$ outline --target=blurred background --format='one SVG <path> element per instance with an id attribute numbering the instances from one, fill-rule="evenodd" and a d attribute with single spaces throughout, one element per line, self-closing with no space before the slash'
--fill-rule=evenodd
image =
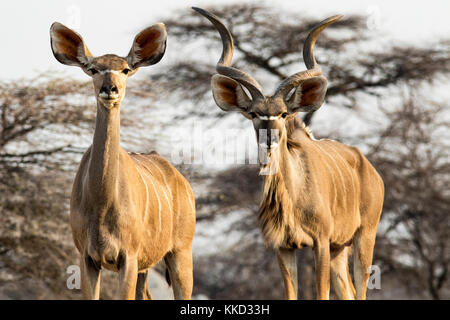
<path id="1" fill-rule="evenodd" d="M 221 16 L 235 37 L 234 65 L 252 74 L 269 95 L 286 76 L 305 69 L 300 52 L 308 30 L 316 23 L 331 15 L 344 14 L 344 19 L 327 29 L 316 43 L 316 58 L 329 82 L 326 102 L 318 112 L 300 115 L 316 137 L 333 139 L 359 147 L 382 175 L 386 189 L 385 205 L 379 227 L 373 263 L 381 269 L 381 288 L 368 290 L 368 299 L 450 299 L 450 129 L 450 26 L 448 1 L 346 1 L 318 0 L 313 2 L 285 1 L 165 1 L 161 3 L 128 0 L 125 9 L 120 1 L 2 1 L 0 27 L 2 45 L 0 81 L 0 299 L 79 299 L 80 291 L 67 289 L 67 267 L 78 264 L 78 255 L 73 244 L 68 219 L 71 187 L 80 158 L 92 141 L 96 108 L 91 81 L 79 68 L 60 65 L 51 54 L 49 32 L 51 22 L 58 21 L 78 31 L 94 55 L 114 53 L 125 57 L 136 33 L 150 25 L 163 20 L 168 30 L 167 54 L 158 65 L 142 69 L 128 81 L 127 95 L 122 105 L 121 144 L 128 151 L 148 153 L 153 149 L 170 160 L 188 144 L 194 153 L 214 149 L 214 156 L 207 161 L 173 161 L 192 184 L 197 200 L 197 225 L 194 243 L 194 299 L 282 299 L 284 291 L 275 253 L 264 245 L 258 229 L 257 214 L 262 184 L 255 164 L 256 140 L 250 123 L 238 115 L 223 113 L 213 101 L 209 82 L 222 49 L 220 39 L 209 22 L 189 9 L 193 5 L 205 8 Z M 300 299 L 315 298 L 313 254 L 310 248 L 298 252 Z M 150 287 L 155 299 L 171 298 L 171 291 L 162 278 L 164 267 L 159 264 L 151 274 Z M 236 152 L 245 152 L 244 161 L 223 161 L 224 135 L 217 132 L 225 132 Z M 104 272 L 101 298 L 115 298 L 117 275 Z"/>

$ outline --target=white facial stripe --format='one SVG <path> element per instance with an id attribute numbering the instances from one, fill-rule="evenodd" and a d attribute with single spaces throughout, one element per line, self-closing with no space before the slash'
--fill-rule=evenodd
<path id="1" fill-rule="evenodd" d="M 280 118 L 280 116 L 256 116 L 261 120 L 276 120 Z"/>
<path id="2" fill-rule="evenodd" d="M 104 75 L 108 73 L 112 73 L 118 75 L 122 72 L 115 70 L 105 69 L 107 70 L 102 70 L 98 72 L 102 75 Z"/>

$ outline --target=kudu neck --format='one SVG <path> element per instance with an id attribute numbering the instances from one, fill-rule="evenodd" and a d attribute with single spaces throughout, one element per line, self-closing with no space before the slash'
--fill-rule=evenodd
<path id="1" fill-rule="evenodd" d="M 277 158 L 276 170 L 274 174 L 279 176 L 280 177 L 288 176 L 289 175 L 291 170 L 290 163 L 290 155 L 287 136 L 286 131 L 284 131 L 281 135 L 279 141 L 278 149 L 276 158 Z"/>
<path id="2" fill-rule="evenodd" d="M 274 170 L 272 170 L 273 174 L 265 176 L 266 183 L 271 183 L 281 184 L 288 190 L 296 190 L 299 186 L 304 184 L 305 174 L 305 169 L 306 165 L 304 155 L 304 148 L 308 144 L 310 139 L 306 134 L 298 136 L 294 140 L 290 138 L 291 130 L 282 130 L 285 132 L 280 132 L 279 144 L 276 157 L 276 165 L 274 162 Z M 300 171 L 302 175 L 298 175 Z M 291 179 L 295 176 L 295 180 Z"/>
<path id="3" fill-rule="evenodd" d="M 120 105 L 112 109 L 108 110 L 98 102 L 97 105 L 97 112 L 95 129 L 89 165 L 89 183 L 95 196 L 106 199 L 110 198 L 110 195 L 117 191 L 117 179 L 119 171 L 120 139 Z"/>

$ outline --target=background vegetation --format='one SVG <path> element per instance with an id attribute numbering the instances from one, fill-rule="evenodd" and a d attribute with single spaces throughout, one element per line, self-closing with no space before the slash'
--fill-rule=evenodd
<path id="1" fill-rule="evenodd" d="M 448 275 L 450 264 L 450 154 L 449 106 L 446 100 L 450 67 L 450 39 L 434 39 L 421 45 L 387 43 L 380 40 L 380 35 L 366 27 L 366 16 L 347 16 L 323 34 L 316 45 L 317 59 L 329 81 L 326 105 L 318 112 L 302 115 L 318 138 L 327 137 L 360 147 L 382 175 L 386 186 L 386 199 L 375 250 L 374 261 L 382 270 L 382 290 L 369 290 L 369 298 L 382 299 L 414 298 L 441 299 L 450 297 Z M 66 267 L 78 262 L 68 223 L 68 207 L 72 181 L 82 154 L 91 141 L 95 112 L 91 83 L 40 77 L 21 81 L 0 83 L 0 298 L 79 298 L 79 292 L 66 289 Z M 198 221 L 197 236 L 204 239 L 212 227 L 222 231 L 209 237 L 224 237 L 230 245 L 214 248 L 213 242 L 200 241 L 195 246 L 195 293 L 214 299 L 279 299 L 283 297 L 282 283 L 274 253 L 262 244 L 256 216 L 261 188 L 256 166 L 248 165 L 226 167 L 219 170 L 203 170 L 195 165 L 184 165 L 179 168 L 192 182 L 197 198 Z M 211 98 L 209 82 L 216 62 L 202 58 L 208 54 L 218 58 L 222 47 L 217 33 L 203 17 L 183 11 L 164 19 L 170 35 L 170 50 L 180 54 L 168 68 L 152 74 L 151 78 L 132 82 L 127 92 L 127 103 L 146 101 L 134 108 L 122 110 L 122 141 L 134 151 L 149 152 L 154 141 L 165 137 L 146 134 L 149 129 L 137 115 L 150 105 L 161 108 L 167 107 L 160 101 L 170 100 L 177 116 L 162 124 L 166 131 L 174 128 L 175 123 L 195 118 L 213 126 L 230 116 L 217 108 Z M 208 8 L 224 19 L 233 34 L 236 47 L 234 65 L 254 75 L 268 94 L 285 77 L 304 68 L 300 49 L 308 30 L 323 17 L 312 17 L 278 11 L 274 8 L 252 4 L 240 4 Z M 311 249 L 299 250 L 300 296 L 304 299 L 314 298 L 314 271 Z M 109 275 L 102 290 L 102 298 L 114 297 L 116 281 Z M 242 127 L 250 125 L 242 118 Z M 163 154 L 171 151 L 157 149 Z"/>

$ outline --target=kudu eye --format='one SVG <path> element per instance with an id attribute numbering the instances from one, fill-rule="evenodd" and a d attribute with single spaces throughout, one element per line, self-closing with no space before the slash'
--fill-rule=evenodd
<path id="1" fill-rule="evenodd" d="M 123 70 L 122 73 L 124 73 L 126 76 L 131 70 L 127 68 Z"/>
<path id="2" fill-rule="evenodd" d="M 256 118 L 256 113 L 254 112 L 249 112 L 249 116 L 250 115 L 252 119 Z"/>
<path id="3" fill-rule="evenodd" d="M 281 117 L 284 118 L 285 118 L 289 115 L 286 111 L 285 113 L 282 113 Z"/>
<path id="4" fill-rule="evenodd" d="M 93 75 L 97 74 L 99 72 L 97 70 L 93 68 L 89 68 L 87 71 Z"/>

